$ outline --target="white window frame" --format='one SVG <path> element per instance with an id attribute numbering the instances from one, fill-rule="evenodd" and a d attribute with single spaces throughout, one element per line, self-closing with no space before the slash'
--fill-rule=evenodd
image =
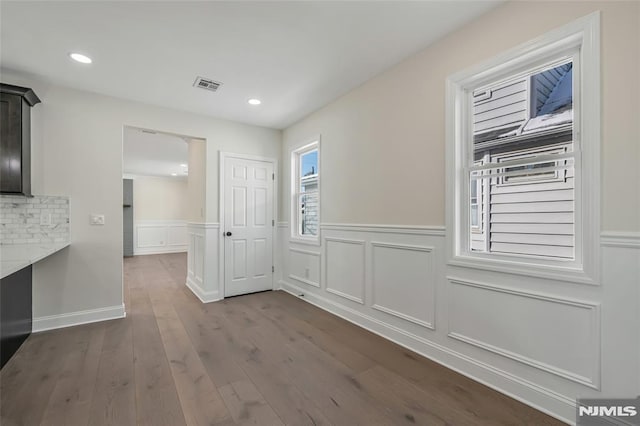
<path id="1" fill-rule="evenodd" d="M 480 179 L 475 181 L 476 195 L 476 200 L 477 212 L 476 210 L 478 224 L 474 226 L 472 223 L 472 218 L 470 218 L 471 222 L 470 227 L 471 232 L 479 234 L 484 233 L 485 226 L 484 222 L 485 218 L 484 214 L 485 206 L 484 181 Z M 469 207 L 475 205 L 471 201 L 471 197 L 470 195 Z M 475 164 L 480 165 L 482 164 L 482 160 L 480 161 L 476 161 Z"/>
<path id="2" fill-rule="evenodd" d="M 564 160 L 551 160 L 547 163 L 554 163 L 551 167 L 556 169 L 546 173 L 553 174 L 553 176 L 543 176 L 541 177 L 512 175 L 512 176 L 499 176 L 497 186 L 506 186 L 532 184 L 551 183 L 560 183 L 566 181 L 566 170 L 562 169 L 568 160 Z M 546 148 L 537 148 L 514 151 L 507 154 L 495 154 L 496 162 L 498 163 L 520 159 L 536 158 L 536 151 L 542 151 L 546 154 L 562 154 L 566 153 L 566 148 L 554 146 Z M 505 167 L 500 171 L 508 173 L 510 167 Z M 509 177 L 516 178 L 511 182 Z"/>
<path id="3" fill-rule="evenodd" d="M 446 197 L 447 257 L 449 265 L 502 272 L 585 284 L 598 285 L 600 280 L 599 234 L 600 230 L 600 28 L 600 12 L 595 12 L 504 53 L 486 62 L 451 76 L 447 79 L 446 109 L 446 180 L 447 186 Z M 468 165 L 473 156 L 469 143 L 472 137 L 470 93 L 501 78 L 505 79 L 530 70 L 561 57 L 572 57 L 574 68 L 574 103 L 575 197 L 575 260 L 538 259 L 531 256 L 505 255 L 494 253 L 470 252 L 470 222 Z"/>
<path id="4" fill-rule="evenodd" d="M 320 146 L 321 138 L 319 135 L 305 141 L 292 148 L 291 153 L 291 193 L 290 201 L 291 205 L 290 216 L 290 241 L 293 242 L 320 246 L 320 241 L 321 223 L 320 219 L 321 209 L 321 182 L 322 178 L 321 171 L 321 150 Z M 309 236 L 301 235 L 300 229 L 301 229 L 300 217 L 298 209 L 298 197 L 300 193 L 301 180 L 300 175 L 301 160 L 302 155 L 315 150 L 318 152 L 317 170 L 317 184 L 318 210 L 317 214 L 318 226 L 317 232 L 315 236 Z"/>

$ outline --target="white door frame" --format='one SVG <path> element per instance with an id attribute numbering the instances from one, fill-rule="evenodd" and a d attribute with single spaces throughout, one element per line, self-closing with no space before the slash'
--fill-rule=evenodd
<path id="1" fill-rule="evenodd" d="M 224 236 L 225 228 L 225 207 L 224 203 L 225 197 L 225 180 L 224 176 L 226 159 L 231 158 L 264 162 L 272 164 L 274 176 L 273 181 L 273 216 L 274 224 L 272 227 L 272 261 L 275 267 L 275 258 L 277 243 L 276 236 L 277 238 L 276 228 L 278 205 L 278 162 L 277 158 L 259 156 L 247 154 L 238 154 L 219 151 L 219 192 L 218 196 L 219 204 L 219 237 L 218 256 L 219 272 L 218 276 L 221 299 L 225 299 L 225 240 Z M 275 290 L 275 273 L 272 273 L 272 290 Z"/>

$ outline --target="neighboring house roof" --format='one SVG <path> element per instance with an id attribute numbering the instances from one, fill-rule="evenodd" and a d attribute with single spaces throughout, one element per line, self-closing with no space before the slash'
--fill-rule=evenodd
<path id="1" fill-rule="evenodd" d="M 539 104 L 536 108 L 535 116 L 526 120 L 519 125 L 474 135 L 474 144 L 479 145 L 486 145 L 497 146 L 521 141 L 543 133 L 547 136 L 558 134 L 570 137 L 573 120 L 572 77 L 572 67 L 570 63 L 552 69 L 556 76 L 556 82 L 553 87 L 549 87 L 544 95 L 535 92 Z M 535 95 L 530 93 L 529 97 Z"/>
<path id="2" fill-rule="evenodd" d="M 572 107 L 572 67 L 569 67 L 564 73 L 557 83 L 539 111 L 537 115 L 551 114 L 567 107 Z"/>
<path id="3" fill-rule="evenodd" d="M 573 109 L 566 109 L 560 112 L 556 112 L 540 115 L 529 120 L 525 124 L 522 128 L 520 134 L 529 134 L 534 132 L 538 132 L 542 130 L 549 130 L 557 128 L 560 129 L 573 122 Z"/>

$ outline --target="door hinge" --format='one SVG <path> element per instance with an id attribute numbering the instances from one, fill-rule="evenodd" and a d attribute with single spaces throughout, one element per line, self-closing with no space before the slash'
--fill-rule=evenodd
<path id="1" fill-rule="evenodd" d="M 275 180 L 275 173 L 272 173 L 272 180 Z"/>
<path id="2" fill-rule="evenodd" d="M 275 220 L 272 220 L 272 226 L 275 226 Z"/>
<path id="3" fill-rule="evenodd" d="M 275 272 L 275 268 L 276 267 L 272 266 L 272 273 Z"/>

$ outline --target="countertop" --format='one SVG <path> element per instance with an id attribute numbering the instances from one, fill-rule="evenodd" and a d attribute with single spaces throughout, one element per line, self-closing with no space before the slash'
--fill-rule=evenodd
<path id="1" fill-rule="evenodd" d="M 70 245 L 70 242 L 64 242 L 60 243 L 19 244 L 0 245 L 1 278 L 8 276 L 57 252 Z"/>

